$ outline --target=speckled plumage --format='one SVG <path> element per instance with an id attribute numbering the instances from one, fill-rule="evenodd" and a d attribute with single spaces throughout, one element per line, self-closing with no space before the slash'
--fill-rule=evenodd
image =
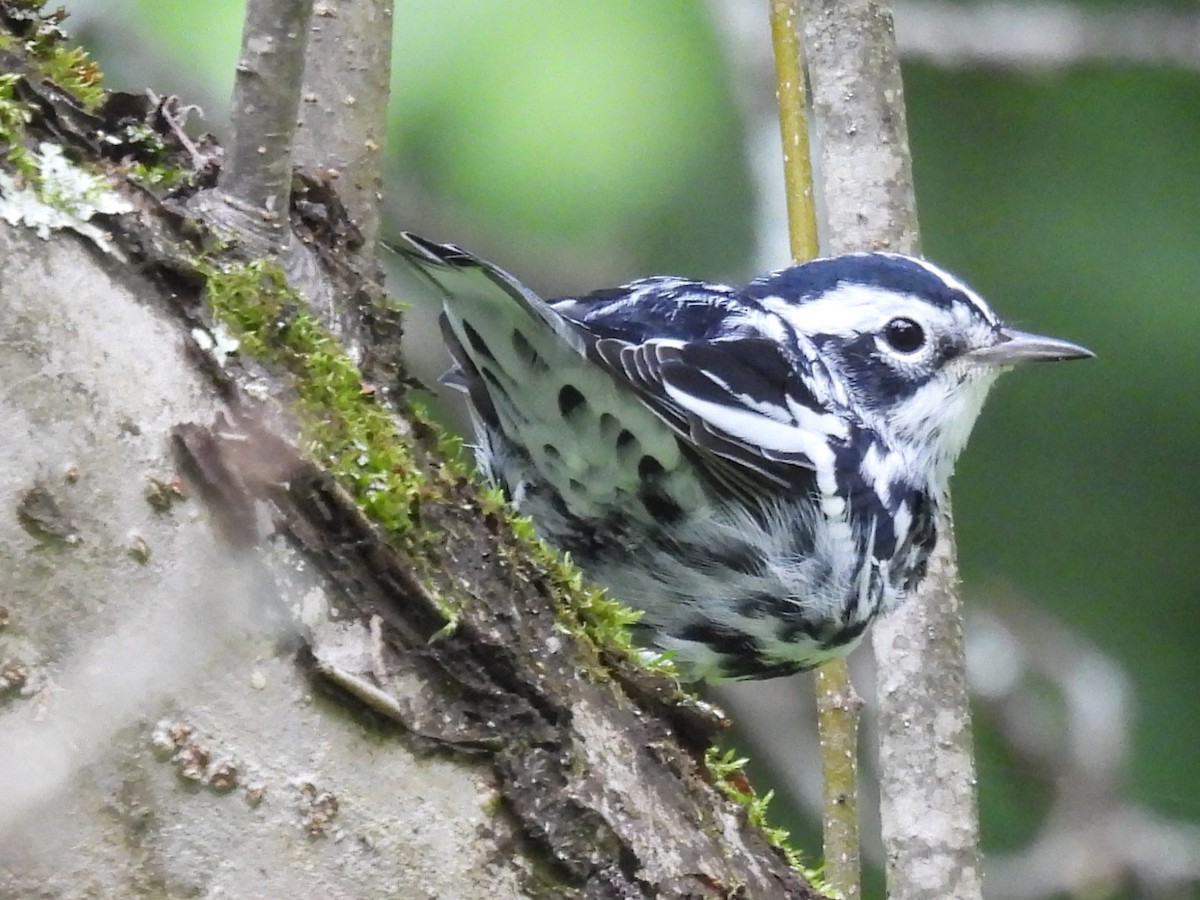
<path id="1" fill-rule="evenodd" d="M 459 249 L 408 236 L 400 254 L 440 290 L 444 299 L 443 331 L 457 366 L 446 380 L 466 391 L 474 414 L 479 465 L 533 521 L 545 540 L 570 553 L 588 577 L 644 613 L 640 627 L 647 642 L 673 652 L 691 676 L 717 680 L 772 677 L 810 668 L 853 647 L 874 618 L 897 605 L 923 579 L 950 473 L 997 373 L 1014 362 L 1091 355 L 1074 345 L 1007 329 L 974 291 L 925 261 L 888 254 L 858 254 L 795 265 L 737 288 L 667 277 L 650 278 L 576 298 L 545 302 L 507 274 Z"/>

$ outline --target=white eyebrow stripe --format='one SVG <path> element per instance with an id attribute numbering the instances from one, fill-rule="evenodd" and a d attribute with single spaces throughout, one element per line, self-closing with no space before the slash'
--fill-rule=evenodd
<path id="1" fill-rule="evenodd" d="M 780 297 L 767 297 L 762 299 L 762 305 L 782 318 L 794 329 L 806 335 L 829 334 L 850 338 L 863 333 L 876 332 L 888 321 L 897 316 L 907 316 L 921 322 L 929 322 L 931 308 L 930 304 L 912 295 L 899 294 L 876 286 L 846 283 L 820 296 L 799 303 Z"/>
<path id="2" fill-rule="evenodd" d="M 995 325 L 999 324 L 999 319 L 990 307 L 979 294 L 955 276 L 925 259 L 914 257 L 905 257 L 945 283 L 952 288 L 966 295 L 985 317 L 989 323 Z"/>

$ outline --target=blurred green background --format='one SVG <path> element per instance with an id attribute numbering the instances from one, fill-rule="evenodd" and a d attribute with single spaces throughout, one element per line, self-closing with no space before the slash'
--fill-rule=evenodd
<path id="1" fill-rule="evenodd" d="M 980 609 L 997 602 L 1017 621 L 1035 610 L 1070 639 L 1008 653 L 1074 659 L 1076 641 L 1128 678 L 1133 720 L 1129 746 L 1097 816 L 1125 806 L 1161 823 L 1178 842 L 1159 851 L 1181 871 L 1162 886 L 1128 868 L 1085 872 L 1064 886 L 1024 893 L 1000 871 L 988 882 L 990 896 L 1200 896 L 1200 705 L 1200 504 L 1197 334 L 1200 320 L 1200 73 L 1163 66 L 1091 62 L 1051 71 L 905 63 L 907 103 L 925 253 L 971 282 L 1010 322 L 1089 345 L 1098 361 L 1010 375 L 989 403 L 954 483 L 964 595 Z M 692 0 L 492 0 L 469 2 L 397 3 L 388 196 L 391 231 L 403 228 L 469 246 L 548 294 L 591 288 L 646 274 L 673 273 L 732 281 L 787 262 L 773 185 L 769 110 L 773 100 L 765 3 L 749 3 L 748 30 L 732 41 L 729 12 Z M 112 87 L 172 91 L 206 106 L 208 127 L 220 132 L 238 46 L 242 4 L 233 0 L 76 0 L 68 27 L 100 58 Z M 989 848 L 1016 851 L 1035 844 L 1049 800 L 1070 774 L 1013 744 L 1015 726 L 1008 706 L 980 706 L 981 815 Z M 1044 734 L 1062 736 L 1061 757 L 1070 757 L 1066 701 L 1043 698 Z M 791 817 L 803 847 L 819 847 L 798 799 L 783 800 L 776 814 Z M 817 766 L 809 754 L 757 779 L 783 784 L 791 769 Z M 1096 853 L 1110 860 L 1127 833 L 1117 826 Z M 761 745 L 790 739 L 758 731 L 741 739 Z M 1083 4 L 1138 14 L 1142 4 Z M 1032 697 L 1055 688 L 1035 677 Z M 1092 689 L 1112 692 L 1112 682 L 1098 679 Z"/>

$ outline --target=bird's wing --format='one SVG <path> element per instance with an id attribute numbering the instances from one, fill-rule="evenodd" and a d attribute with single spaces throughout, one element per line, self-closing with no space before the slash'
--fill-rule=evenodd
<path id="1" fill-rule="evenodd" d="M 688 494 L 684 450 L 674 430 L 587 357 L 583 334 L 540 298 L 504 271 L 456 247 L 405 235 L 403 244 L 392 247 L 402 262 L 442 296 L 441 329 L 456 366 L 441 380 L 468 393 L 480 445 L 477 457 L 483 468 L 515 497 L 538 480 L 551 484 L 573 517 L 596 520 L 612 515 L 636 515 L 646 504 L 641 495 L 648 474 L 672 479 L 671 496 L 678 506 L 699 501 L 695 493 Z"/>
<path id="2" fill-rule="evenodd" d="M 647 457 L 669 471 L 686 457 L 706 477 L 749 493 L 813 483 L 814 470 L 830 470 L 834 444 L 846 441 L 850 426 L 843 411 L 830 407 L 831 379 L 811 346 L 764 333 L 752 316 L 739 316 L 733 289 L 674 279 L 649 279 L 618 289 L 547 303 L 506 273 L 460 249 L 407 236 L 408 245 L 400 250 L 442 290 L 445 300 L 444 330 L 459 368 L 454 377 L 468 391 L 480 417 L 529 449 L 535 460 L 545 451 L 547 466 L 564 465 L 582 485 L 596 476 L 597 459 L 613 458 L 614 470 L 624 448 L 632 446 L 637 454 L 622 469 L 632 479 Z M 573 446 L 564 447 L 564 433 L 573 434 Z M 599 476 L 621 480 L 616 470 Z"/>
<path id="3" fill-rule="evenodd" d="M 561 316 L 554 312 L 547 303 L 512 276 L 498 267 L 452 244 L 439 244 L 409 233 L 402 233 L 402 243 L 388 245 L 408 267 L 433 287 L 442 298 L 447 313 L 452 315 L 473 310 L 503 313 L 517 320 L 539 321 L 568 342 L 578 341 L 575 335 L 566 328 Z"/>
<path id="4" fill-rule="evenodd" d="M 474 414 L 488 427 L 513 430 L 512 417 L 523 415 L 520 407 L 547 400 L 540 395 L 518 406 L 510 395 L 519 384 L 523 390 L 538 392 L 538 379 L 555 365 L 574 365 L 583 348 L 571 348 L 570 342 L 579 340 L 539 297 L 506 272 L 456 246 L 436 243 L 406 232 L 397 244 L 387 244 L 409 272 L 440 298 L 443 312 L 439 319 L 442 332 L 455 366 L 440 379 L 444 384 L 468 393 Z"/>
<path id="5" fill-rule="evenodd" d="M 669 278 L 657 278 L 582 298 L 554 301 L 550 305 L 572 325 L 588 356 L 624 386 L 630 388 L 657 414 L 692 445 L 780 485 L 811 481 L 811 471 L 832 463 L 833 445 L 845 445 L 860 426 L 812 342 L 785 326 L 780 319 L 735 289 Z"/>
<path id="6" fill-rule="evenodd" d="M 623 384 L 627 385 L 675 431 L 695 446 L 783 485 L 812 480 L 809 471 L 833 466 L 833 444 L 844 444 L 850 437 L 846 415 L 827 407 L 809 372 L 797 372 L 796 361 L 777 341 L 765 337 L 734 337 L 695 341 L 653 338 L 635 342 L 612 338 L 598 338 L 588 344 L 588 355 Z"/>

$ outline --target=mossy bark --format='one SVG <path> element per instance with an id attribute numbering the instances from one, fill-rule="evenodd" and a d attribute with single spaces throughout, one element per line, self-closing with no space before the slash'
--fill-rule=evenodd
<path id="1" fill-rule="evenodd" d="M 0 411 L 10 430 L 0 450 L 4 600 L 0 671 L 24 673 L 0 694 L 0 895 L 251 895 L 527 897 L 817 897 L 760 826 L 761 808 L 731 801 L 705 760 L 722 720 L 614 641 L 625 612 L 579 584 L 578 575 L 538 544 L 446 454 L 446 440 L 407 404 L 394 310 L 350 253 L 357 238 L 328 183 L 300 179 L 290 222 L 337 302 L 334 325 L 312 312 L 273 262 L 239 258 L 237 235 L 215 232 L 188 212 L 187 197 L 213 182 L 212 159 L 183 138 L 170 105 L 121 94 L 86 109 L 26 55 L 30 5 L 0 1 L 0 21 L 16 38 L 0 44 L 0 67 L 16 76 L 13 98 L 28 114 L 2 137 L 12 147 L 52 142 L 129 206 L 123 215 L 89 215 L 86 229 L 52 230 L 45 241 L 24 225 L 0 225 L 0 368 L 6 385 Z M 50 542 L 22 524 L 18 508 L 32 489 L 48 495 L 75 540 Z"/>

